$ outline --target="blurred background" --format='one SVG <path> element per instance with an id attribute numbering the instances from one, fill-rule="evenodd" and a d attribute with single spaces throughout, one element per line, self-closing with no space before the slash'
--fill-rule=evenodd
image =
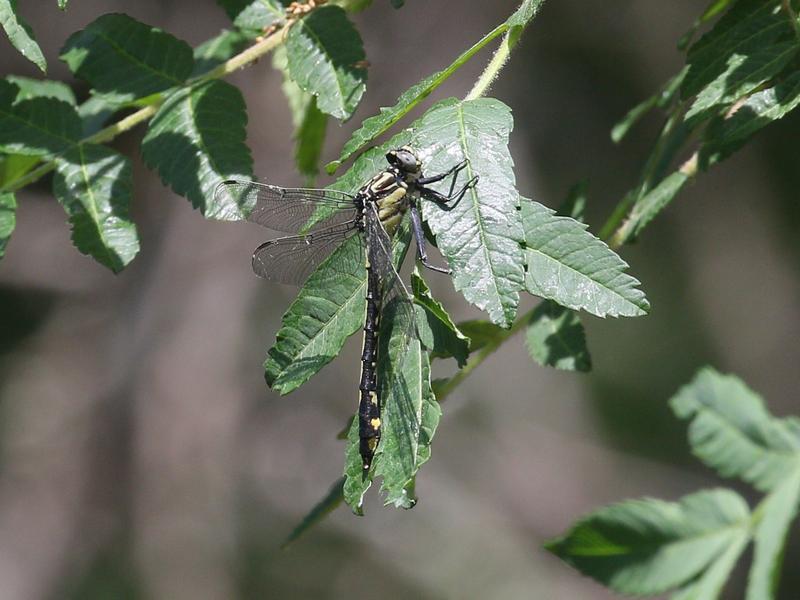
<path id="1" fill-rule="evenodd" d="M 344 444 L 334 438 L 356 406 L 359 341 L 353 338 L 339 358 L 299 391 L 282 399 L 265 388 L 261 364 L 295 290 L 259 281 L 250 273 L 250 252 L 269 235 L 254 225 L 207 222 L 142 166 L 138 156 L 141 128 L 115 144 L 135 161 L 134 215 L 142 237 L 141 255 L 118 277 L 73 249 L 64 213 L 51 195 L 48 180 L 19 194 L 18 225 L 0 270 L 0 599 L 444 598 L 615 598 L 542 550 L 542 542 L 563 532 L 580 515 L 604 503 L 646 495 L 672 499 L 702 487 L 728 485 L 689 457 L 684 424 L 675 421 L 665 401 L 705 363 L 742 376 L 779 415 L 799 412 L 795 393 L 800 386 L 800 260 L 797 149 L 799 114 L 768 129 L 736 156 L 696 182 L 645 233 L 639 244 L 622 250 L 653 305 L 650 317 L 628 320 L 584 319 L 595 368 L 589 376 L 558 372 L 533 365 L 520 337 L 509 342 L 447 400 L 431 458 L 418 479 L 419 504 L 411 512 L 385 508 L 371 492 L 363 519 L 342 508 L 285 551 L 279 547 L 296 523 L 342 473 Z M 706 4 L 693 0 L 577 0 L 546 3 L 492 93 L 513 108 L 516 122 L 512 145 L 520 191 L 554 208 L 578 180 L 590 181 L 588 219 L 594 232 L 634 181 L 660 121 L 652 115 L 619 147 L 608 138 L 613 123 L 682 66 L 675 42 Z M 517 1 L 465 2 L 409 0 L 400 12 L 377 0 L 371 9 L 355 17 L 371 64 L 368 93 L 352 122 L 331 128 L 324 159 L 331 160 L 358 123 L 473 43 L 515 9 Z M 75 0 L 63 15 L 52 0 L 22 6 L 50 63 L 50 78 L 72 80 L 56 56 L 66 37 L 104 12 L 123 11 L 196 45 L 230 24 L 215 2 Z M 289 111 L 269 59 L 230 78 L 244 92 L 249 110 L 248 140 L 260 178 L 283 186 L 301 183 L 293 168 Z M 447 277 L 429 277 L 434 292 L 458 319 L 478 316 L 453 290 Z M 448 82 L 435 98 L 465 94 L 490 55 L 484 53 Z M 0 53 L 3 74 L 39 75 L 4 39 Z M 783 598 L 797 598 L 800 572 L 785 568 Z M 800 549 L 796 535 L 784 564 L 798 564 Z M 741 598 L 742 573 L 727 597 Z M 440 363 L 437 376 L 448 375 L 454 366 Z"/>

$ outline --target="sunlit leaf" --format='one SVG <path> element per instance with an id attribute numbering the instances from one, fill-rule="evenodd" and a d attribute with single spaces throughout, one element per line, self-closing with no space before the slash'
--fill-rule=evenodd
<path id="1" fill-rule="evenodd" d="M 17 86 L 19 90 L 14 102 L 16 103 L 38 97 L 52 98 L 76 105 L 75 95 L 70 87 L 64 83 L 59 81 L 34 79 L 20 76 L 10 75 L 5 78 L 5 80 Z"/>
<path id="2" fill-rule="evenodd" d="M 29 25 L 22 18 L 18 13 L 17 0 L 0 0 L 0 23 L 13 46 L 26 58 L 35 64 L 42 72 L 46 72 L 46 61 Z"/>
<path id="3" fill-rule="evenodd" d="M 250 38 L 241 32 L 223 29 L 219 34 L 196 47 L 193 52 L 194 60 L 194 66 L 191 75 L 196 76 L 202 75 L 218 65 L 226 61 L 246 48 L 250 42 Z"/>
<path id="4" fill-rule="evenodd" d="M 78 145 L 57 159 L 53 187 L 55 195 L 69 216 L 73 243 L 82 253 L 87 254 L 114 272 L 119 272 L 134 258 L 139 249 L 139 241 L 135 226 L 129 216 L 132 186 L 132 168 L 129 160 L 111 149 L 97 145 Z"/>
<path id="5" fill-rule="evenodd" d="M 140 22 L 125 14 L 108 14 L 100 17 L 69 38 L 62 49 L 60 57 L 75 75 L 91 84 L 96 93 L 107 95 L 119 101 L 128 101 L 147 96 L 183 84 L 193 69 L 192 49 L 188 44 L 159 29 Z"/>
<path id="6" fill-rule="evenodd" d="M 288 66 L 292 79 L 305 91 L 317 97 L 317 106 L 322 112 L 343 120 L 349 119 L 357 107 L 366 88 L 367 71 L 361 66 L 366 57 L 360 36 L 341 8 L 334 6 L 323 6 L 297 22 L 290 28 L 286 44 L 288 53 Z"/>
<path id="7" fill-rule="evenodd" d="M 237 88 L 225 82 L 214 80 L 196 87 L 188 87 L 170 95 L 153 118 L 142 143 L 142 156 L 146 164 L 158 172 L 163 182 L 168 185 L 177 193 L 188 198 L 195 208 L 199 208 L 207 219 L 242 220 L 250 207 L 240 206 L 229 196 L 214 197 L 214 190 L 220 182 L 229 179 L 252 180 L 252 159 L 245 141 L 247 116 L 243 97 Z"/>
<path id="8" fill-rule="evenodd" d="M 554 211 L 528 199 L 522 198 L 522 217 L 525 229 L 527 266 L 526 286 L 530 293 L 554 301 L 563 306 L 576 310 L 585 310 L 599 317 L 616 316 L 641 316 L 649 311 L 649 304 L 636 279 L 625 273 L 628 265 L 604 243 L 586 230 L 586 225 L 567 217 L 557 216 Z"/>

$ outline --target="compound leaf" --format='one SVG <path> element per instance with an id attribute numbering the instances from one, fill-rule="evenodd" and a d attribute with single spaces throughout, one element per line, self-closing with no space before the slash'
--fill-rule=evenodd
<path id="1" fill-rule="evenodd" d="M 132 188 L 132 168 L 129 160 L 115 151 L 99 145 L 78 145 L 57 158 L 53 187 L 55 195 L 69 216 L 72 227 L 72 240 L 76 247 L 116 273 L 122 270 L 138 253 L 139 243 L 136 229 L 128 214 Z"/>
<path id="2" fill-rule="evenodd" d="M 357 107 L 366 88 L 367 71 L 361 66 L 366 57 L 361 37 L 342 9 L 336 6 L 323 6 L 296 22 L 290 29 L 287 40 L 288 66 L 292 78 L 303 90 L 316 96 L 318 109 L 341 120 L 349 119 Z"/>
<path id="3" fill-rule="evenodd" d="M 35 155 L 54 154 L 65 150 L 76 143 L 80 139 L 82 132 L 81 121 L 73 105 L 52 97 L 35 97 L 17 102 L 20 89 L 14 84 L 0 79 L 0 151 L 15 154 Z"/>
<path id="4" fill-rule="evenodd" d="M 32 62 L 45 74 L 47 66 L 45 58 L 29 26 L 18 13 L 17 0 L 0 0 L 0 23 L 13 46 L 26 58 Z"/>
<path id="5" fill-rule="evenodd" d="M 192 49 L 188 44 L 159 29 L 140 22 L 125 14 L 106 14 L 91 23 L 84 29 L 70 36 L 62 49 L 60 57 L 75 75 L 91 84 L 96 93 L 107 95 L 118 101 L 130 101 L 183 84 L 193 69 Z"/>
<path id="6" fill-rule="evenodd" d="M 649 311 L 649 304 L 636 279 L 625 273 L 628 265 L 603 242 L 587 231 L 587 226 L 570 218 L 556 215 L 554 211 L 531 200 L 522 198 L 522 218 L 525 229 L 527 267 L 526 286 L 530 293 L 554 301 L 563 306 L 576 310 L 581 309 L 600 317 L 615 316 L 641 316 Z"/>
<path id="7" fill-rule="evenodd" d="M 581 519 L 565 536 L 548 543 L 547 549 L 583 573 L 621 593 L 635 595 L 656 595 L 680 586 L 699 575 L 717 561 L 729 547 L 748 535 L 749 511 L 743 499 L 732 490 L 716 489 L 700 491 L 685 497 L 676 503 L 652 499 L 632 500 L 602 508 Z"/>
<path id="8" fill-rule="evenodd" d="M 182 89 L 171 95 L 160 108 L 152 120 L 142 143 L 142 155 L 145 163 L 158 172 L 163 182 L 171 187 L 175 192 L 188 198 L 195 208 L 199 208 L 207 219 L 239 220 L 244 218 L 249 207 L 237 205 L 229 194 L 214 198 L 214 190 L 219 183 L 227 179 L 252 179 L 252 158 L 245 142 L 247 114 L 243 98 L 237 87 L 215 79 L 199 86 Z"/>
<path id="9" fill-rule="evenodd" d="M 770 490 L 790 473 L 800 469 L 800 432 L 788 422 L 772 417 L 767 411 L 761 398 L 751 390 L 736 376 L 722 375 L 709 367 L 700 371 L 693 381 L 681 389 L 670 401 L 671 407 L 678 417 L 692 420 L 689 429 L 689 440 L 694 454 L 725 477 L 739 477 L 763 491 Z"/>
<path id="10" fill-rule="evenodd" d="M 453 272 L 453 284 L 469 302 L 488 313 L 493 323 L 509 328 L 516 314 L 520 291 L 524 284 L 524 257 L 521 245 L 524 239 L 512 161 L 507 145 L 513 122 L 510 109 L 500 101 L 488 97 L 469 101 L 445 100 L 433 106 L 413 126 L 412 146 L 418 150 L 427 175 L 446 171 L 465 159 L 470 162 L 461 173 L 462 184 L 478 174 L 478 184 L 467 192 L 460 202 L 445 209 L 430 202 L 422 202 L 423 213 L 436 239 L 438 246 Z M 448 189 L 446 181 L 436 185 L 440 191 Z"/>

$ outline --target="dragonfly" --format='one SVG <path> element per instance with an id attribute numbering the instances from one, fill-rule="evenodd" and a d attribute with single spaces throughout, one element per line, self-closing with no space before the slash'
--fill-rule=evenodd
<path id="1" fill-rule="evenodd" d="M 227 180 L 221 183 L 215 193 L 219 199 L 253 207 L 247 220 L 269 229 L 291 234 L 264 242 L 253 252 L 252 267 L 255 274 L 270 281 L 301 286 L 311 273 L 339 246 L 352 235 L 360 236 L 360 259 L 366 272 L 366 290 L 358 410 L 359 452 L 364 473 L 369 472 L 381 438 L 382 388 L 378 382 L 379 336 L 383 314 L 389 314 L 404 327 L 401 339 L 408 342 L 418 334 L 414 308 L 410 294 L 395 268 L 392 252 L 392 241 L 404 217 L 408 212 L 420 262 L 428 269 L 449 274 L 450 270 L 432 264 L 428 257 L 419 206 L 420 199 L 426 199 L 446 209 L 454 207 L 478 181 L 477 174 L 456 190 L 460 173 L 467 167 L 468 161 L 462 161 L 443 173 L 426 177 L 417 152 L 407 145 L 386 153 L 388 166 L 361 186 L 355 194 L 330 189 L 288 188 L 252 181 Z M 427 186 L 451 178 L 448 194 L 444 194 Z M 401 352 L 397 363 L 391 368 L 392 378 L 402 373 L 402 361 L 407 352 Z"/>

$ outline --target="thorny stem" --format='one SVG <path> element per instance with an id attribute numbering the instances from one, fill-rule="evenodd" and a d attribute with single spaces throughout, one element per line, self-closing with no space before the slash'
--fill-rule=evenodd
<path id="1" fill-rule="evenodd" d="M 222 78 L 256 61 L 261 57 L 274 49 L 284 41 L 283 33 L 292 21 L 290 21 L 271 35 L 259 41 L 227 61 L 205 73 L 188 81 L 186 85 L 197 85 L 210 80 Z M 153 99 L 151 103 L 146 106 L 97 132 L 80 140 L 76 145 L 91 143 L 99 144 L 110 142 L 119 135 L 150 119 L 166 99 L 161 95 Z M 54 157 L 28 173 L 3 187 L 2 191 L 13 192 L 33 183 L 54 169 L 56 161 Z"/>

